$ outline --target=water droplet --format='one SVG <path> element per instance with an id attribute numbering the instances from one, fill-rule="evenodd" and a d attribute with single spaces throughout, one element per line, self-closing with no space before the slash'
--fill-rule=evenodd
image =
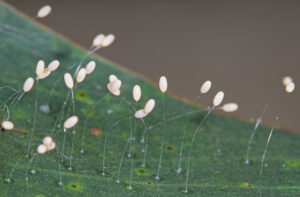
<path id="1" fill-rule="evenodd" d="M 282 167 L 285 168 L 287 166 L 284 164 L 282 164 Z"/>
<path id="2" fill-rule="evenodd" d="M 146 166 L 144 162 L 143 164 L 142 162 L 141 167 L 145 168 Z"/>
<path id="3" fill-rule="evenodd" d="M 72 167 L 68 167 L 67 169 L 70 173 L 72 171 Z"/>
<path id="4" fill-rule="evenodd" d="M 244 163 L 244 164 L 249 165 L 250 163 L 250 161 L 249 160 L 245 160 Z"/>
<path id="5" fill-rule="evenodd" d="M 143 137 L 140 141 L 140 143 L 143 143 L 141 144 L 145 143 L 145 139 Z"/>
<path id="6" fill-rule="evenodd" d="M 11 183 L 11 179 L 9 178 L 5 178 L 4 182 L 5 180 L 5 184 L 6 182 L 7 184 Z"/>
<path id="7" fill-rule="evenodd" d="M 65 132 L 66 132 L 66 129 L 62 130 Z"/>
<path id="8" fill-rule="evenodd" d="M 84 150 L 82 148 L 80 151 L 81 154 L 84 154 Z"/>
<path id="9" fill-rule="evenodd" d="M 185 194 L 189 193 L 188 192 L 188 190 L 186 189 L 181 191 Z"/>
<path id="10" fill-rule="evenodd" d="M 40 111 L 46 114 L 49 114 L 50 113 L 50 109 L 49 105 L 45 104 L 46 105 L 41 105 L 40 107 Z"/>
<path id="11" fill-rule="evenodd" d="M 96 87 L 97 90 L 101 90 L 102 88 L 103 87 L 99 84 L 97 84 Z"/>
<path id="12" fill-rule="evenodd" d="M 128 190 L 132 190 L 133 188 L 130 184 L 127 188 Z"/>
<path id="13" fill-rule="evenodd" d="M 144 153 L 145 151 L 145 149 L 143 149 L 140 151 Z"/>
<path id="14" fill-rule="evenodd" d="M 28 182 L 29 178 L 27 177 L 26 176 L 25 181 Z"/>
<path id="15" fill-rule="evenodd" d="M 33 175 L 37 174 L 36 173 L 36 170 L 32 169 L 31 171 L 30 169 L 30 174 Z"/>
<path id="16" fill-rule="evenodd" d="M 179 168 L 175 171 L 179 174 L 182 172 L 182 168 Z"/>
<path id="17" fill-rule="evenodd" d="M 131 158 L 132 155 L 129 153 L 127 155 L 128 158 Z"/>
<path id="18" fill-rule="evenodd" d="M 57 184 L 59 185 L 57 186 L 63 186 L 63 182 L 61 181 L 60 180 Z"/>
<path id="19" fill-rule="evenodd" d="M 159 182 L 160 178 L 159 176 L 155 176 L 154 178 L 157 182 L 158 180 Z"/>
<path id="20" fill-rule="evenodd" d="M 118 179 L 115 181 L 118 185 L 120 182 L 120 180 Z"/>
<path id="21" fill-rule="evenodd" d="M 103 172 L 100 174 L 103 176 L 107 175 Z"/>
<path id="22" fill-rule="evenodd" d="M 263 166 L 268 167 L 268 164 L 267 163 Z"/>
<path id="23" fill-rule="evenodd" d="M 112 109 L 108 109 L 107 112 L 107 114 L 110 114 L 114 111 Z"/>
<path id="24" fill-rule="evenodd" d="M 75 129 L 74 131 L 73 129 L 72 134 L 75 135 L 76 133 Z"/>
<path id="25" fill-rule="evenodd" d="M 61 125 L 59 124 L 58 123 L 57 128 L 61 128 Z"/>

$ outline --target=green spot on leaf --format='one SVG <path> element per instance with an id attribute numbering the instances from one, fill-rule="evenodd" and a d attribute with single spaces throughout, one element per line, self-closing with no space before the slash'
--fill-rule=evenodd
<path id="1" fill-rule="evenodd" d="M 82 191 L 83 187 L 83 185 L 77 182 L 72 182 L 74 183 L 69 183 L 66 187 L 71 190 L 74 191 Z"/>
<path id="2" fill-rule="evenodd" d="M 226 186 L 221 186 L 218 188 L 222 191 L 225 191 L 229 188 Z"/>
<path id="3" fill-rule="evenodd" d="M 94 103 L 94 101 L 90 99 L 87 93 L 83 91 L 77 91 L 75 96 L 76 98 L 77 99 L 83 102 L 84 102 L 89 105 L 93 105 Z"/>
<path id="4" fill-rule="evenodd" d="M 171 145 L 167 145 L 166 148 L 167 151 L 171 152 L 175 151 L 175 147 Z"/>
<path id="5" fill-rule="evenodd" d="M 150 170 L 149 170 L 145 168 L 136 168 L 135 170 L 138 175 L 141 176 L 150 175 Z"/>
<path id="6" fill-rule="evenodd" d="M 244 182 L 240 184 L 240 187 L 245 188 L 251 188 L 255 187 L 251 184 L 246 182 Z"/>
<path id="7" fill-rule="evenodd" d="M 15 118 L 20 119 L 26 119 L 28 115 L 25 111 L 20 108 L 16 109 L 15 109 L 13 114 Z"/>
<path id="8" fill-rule="evenodd" d="M 285 160 L 285 165 L 286 163 L 287 167 L 294 168 L 300 167 L 300 161 L 298 160 L 287 160 L 286 162 Z"/>
<path id="9" fill-rule="evenodd" d="M 94 113 L 92 110 L 88 109 L 83 109 L 82 111 L 85 115 L 85 116 L 89 117 L 93 117 Z"/>

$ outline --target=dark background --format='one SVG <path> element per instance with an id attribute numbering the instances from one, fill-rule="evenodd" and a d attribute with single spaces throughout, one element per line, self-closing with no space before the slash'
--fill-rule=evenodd
<path id="1" fill-rule="evenodd" d="M 49 1 L 33 0 L 5 0 L 29 16 L 35 16 L 38 9 L 46 4 L 52 5 L 53 11 L 47 18 L 39 20 L 53 29 L 87 48 L 89 47 L 95 35 L 99 33 L 114 33 L 117 41 L 110 47 L 98 53 L 106 57 L 153 79 L 157 81 L 162 74 L 167 75 L 170 90 L 205 105 L 209 105 L 216 91 L 225 90 L 225 102 L 237 102 L 240 106 L 240 110 L 235 114 L 248 119 L 256 119 L 269 97 L 273 98 L 263 121 L 274 124 L 274 116 L 280 113 L 280 126 L 300 132 L 299 115 L 299 101 L 300 95 L 297 89 L 297 82 L 300 75 L 300 22 L 300 1 L 237 1 L 204 1 L 172 0 L 168 1 L 158 0 L 151 1 L 133 0 L 53 0 Z M 285 96 L 281 82 L 281 78 L 286 75 L 291 75 L 296 83 L 296 90 L 293 94 Z M 200 85 L 207 79 L 212 80 L 214 89 L 209 95 L 197 99 Z M 281 93 L 275 95 L 276 91 Z"/>

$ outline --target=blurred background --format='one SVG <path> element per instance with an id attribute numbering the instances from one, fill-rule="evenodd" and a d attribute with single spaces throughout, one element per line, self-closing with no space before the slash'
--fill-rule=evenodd
<path id="1" fill-rule="evenodd" d="M 243 1 L 212 1 L 192 0 L 188 1 L 180 0 L 154 0 L 150 1 L 136 0 L 42 0 L 5 0 L 29 16 L 35 16 L 39 8 L 47 4 L 52 5 L 53 11 L 49 16 L 40 21 L 61 34 L 87 48 L 98 33 L 112 33 L 116 35 L 116 41 L 111 47 L 98 51 L 101 55 L 140 73 L 157 82 L 161 75 L 166 75 L 169 82 L 169 89 L 177 94 L 188 98 L 204 105 L 210 105 L 214 94 L 219 90 L 223 90 L 225 94 L 225 102 L 237 102 L 241 109 L 234 115 L 253 121 L 258 117 L 267 101 L 271 98 L 270 106 L 262 120 L 267 123 L 274 124 L 274 117 L 279 114 L 281 126 L 300 133 L 299 115 L 299 104 L 300 94 L 297 89 L 297 82 L 300 77 L 300 24 L 300 1 L 263 1 L 259 0 Z M 287 75 L 292 76 L 296 84 L 296 91 L 292 94 L 286 95 L 280 79 Z M 206 80 L 211 80 L 213 84 L 213 90 L 209 95 L 198 98 L 200 85 Z"/>

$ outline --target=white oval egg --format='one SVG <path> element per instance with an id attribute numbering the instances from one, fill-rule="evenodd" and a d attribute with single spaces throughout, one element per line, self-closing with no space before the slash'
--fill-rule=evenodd
<path id="1" fill-rule="evenodd" d="M 168 87 L 167 78 L 165 76 L 161 76 L 159 82 L 159 87 L 162 93 L 163 92 L 164 94 L 164 91 L 165 93 Z"/>
<path id="2" fill-rule="evenodd" d="M 154 99 L 150 99 L 150 101 L 149 99 L 145 105 L 144 109 L 146 113 L 149 113 L 154 109 L 155 105 L 155 100 Z"/>
<path id="3" fill-rule="evenodd" d="M 213 106 L 215 107 L 221 104 L 223 100 L 224 96 L 224 92 L 223 91 L 219 91 L 215 96 L 213 100 Z"/>
<path id="4" fill-rule="evenodd" d="M 77 116 L 73 116 L 69 118 L 64 122 L 64 127 L 65 129 L 69 129 L 73 127 L 77 124 L 79 119 L 78 118 Z"/>
<path id="5" fill-rule="evenodd" d="M 72 89 L 74 86 L 73 78 L 72 77 L 70 73 L 65 73 L 64 78 L 65 83 L 68 88 Z"/>

